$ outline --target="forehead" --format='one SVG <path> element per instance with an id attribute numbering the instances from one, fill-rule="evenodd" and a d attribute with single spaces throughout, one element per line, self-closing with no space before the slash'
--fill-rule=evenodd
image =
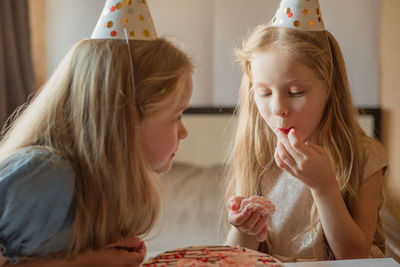
<path id="1" fill-rule="evenodd" d="M 178 108 L 179 110 L 186 109 L 188 106 L 192 95 L 193 89 L 193 85 L 192 74 L 193 73 L 189 72 L 182 77 L 183 82 L 182 80 L 181 86 L 182 86 L 178 103 Z"/>
<path id="2" fill-rule="evenodd" d="M 258 82 L 258 81 L 265 82 L 265 80 L 273 80 L 281 82 L 299 81 L 310 82 L 317 80 L 322 81 L 317 76 L 317 72 L 315 69 L 311 68 L 295 57 L 294 53 L 273 47 L 261 50 L 253 54 L 250 63 L 251 72 L 254 84 Z"/>
<path id="3" fill-rule="evenodd" d="M 174 111 L 180 111 L 187 108 L 189 104 L 192 95 L 193 87 L 192 74 L 191 72 L 187 72 L 181 76 L 177 85 L 176 92 L 173 103 L 171 105 Z"/>
<path id="4" fill-rule="evenodd" d="M 180 112 L 187 108 L 189 104 L 192 94 L 193 87 L 192 82 L 192 73 L 189 74 L 182 74 L 178 81 L 174 90 L 171 95 L 165 94 L 161 95 L 162 99 L 153 105 L 153 112 L 146 114 L 142 121 L 150 121 L 154 122 L 159 121 L 170 120 L 172 115 L 175 116 L 178 111 Z"/>

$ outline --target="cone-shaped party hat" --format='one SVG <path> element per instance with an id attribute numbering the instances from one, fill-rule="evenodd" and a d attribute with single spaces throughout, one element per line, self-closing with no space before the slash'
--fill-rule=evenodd
<path id="1" fill-rule="evenodd" d="M 281 0 L 280 4 L 277 11 L 270 24 L 274 26 L 281 27 L 291 28 L 304 31 L 324 31 L 325 29 L 321 14 L 320 6 L 318 0 Z"/>
<path id="2" fill-rule="evenodd" d="M 154 25 L 152 17 L 146 0 L 106 0 L 105 5 L 91 37 L 93 39 L 125 39 L 125 28 L 126 30 L 128 39 L 141 40 L 148 40 L 157 38 L 157 34 Z"/>

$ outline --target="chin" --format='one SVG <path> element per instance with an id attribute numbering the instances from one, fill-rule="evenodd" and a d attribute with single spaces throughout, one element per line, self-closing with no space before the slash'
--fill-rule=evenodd
<path id="1" fill-rule="evenodd" d="M 169 163 L 164 164 L 164 165 L 154 169 L 154 171 L 158 174 L 162 174 L 166 173 L 170 171 L 172 166 L 172 161 L 167 162 Z"/>

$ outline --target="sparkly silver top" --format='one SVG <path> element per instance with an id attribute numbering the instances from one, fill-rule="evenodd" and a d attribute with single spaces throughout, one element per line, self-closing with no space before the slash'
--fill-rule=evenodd
<path id="1" fill-rule="evenodd" d="M 317 225 L 317 231 L 308 231 L 311 227 L 311 210 L 313 203 L 313 198 L 309 188 L 296 178 L 285 172 L 279 172 L 274 175 L 268 177 L 264 176 L 262 187 L 263 195 L 275 205 L 276 211 L 271 217 L 269 221 L 269 237 L 271 244 L 271 249 L 268 253 L 277 258 L 283 261 L 298 261 L 325 260 L 329 259 L 324 248 L 325 244 L 323 238 L 318 237 L 317 233 L 320 232 L 320 224 Z M 364 170 L 363 183 L 379 170 L 388 165 L 385 159 L 377 148 L 369 145 L 367 149 L 369 157 Z M 372 248 L 374 252 L 377 248 Z"/>

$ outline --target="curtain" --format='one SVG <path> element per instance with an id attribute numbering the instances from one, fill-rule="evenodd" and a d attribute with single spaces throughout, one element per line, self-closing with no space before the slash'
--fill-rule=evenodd
<path id="1" fill-rule="evenodd" d="M 31 48 L 29 21 L 29 13 L 28 0 L 0 0 L 0 129 L 2 128 L 7 118 L 15 109 L 26 101 L 28 96 L 34 89 L 34 77 Z"/>

